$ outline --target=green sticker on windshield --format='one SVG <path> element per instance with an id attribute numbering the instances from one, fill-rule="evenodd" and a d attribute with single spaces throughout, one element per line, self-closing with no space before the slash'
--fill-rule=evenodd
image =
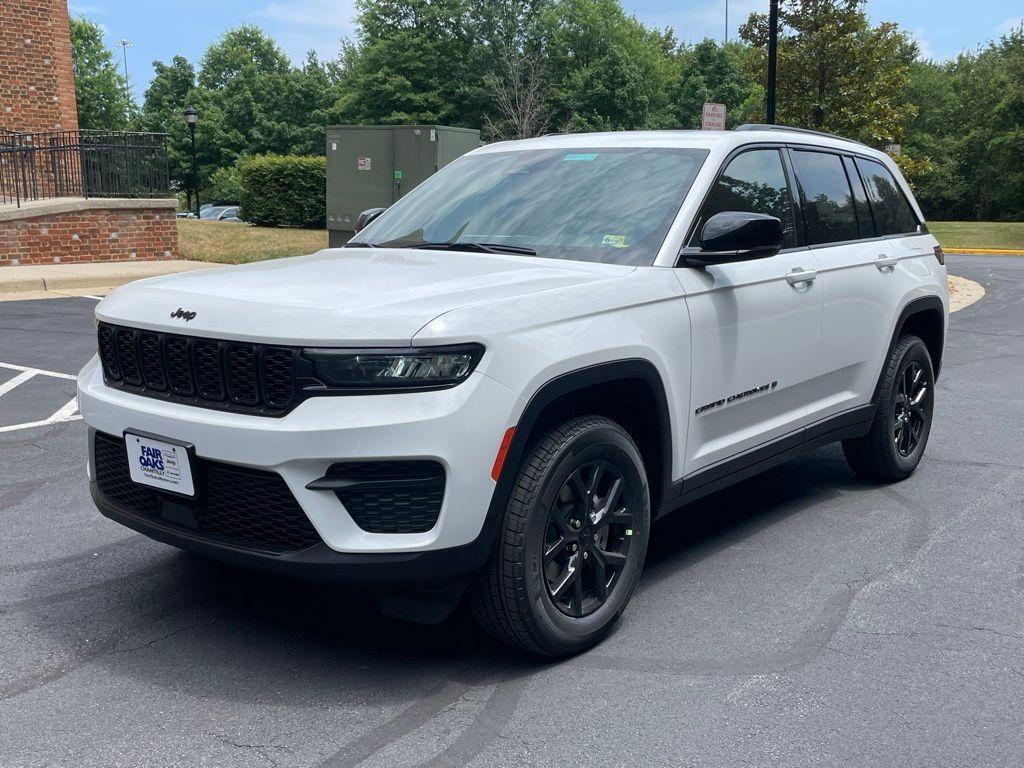
<path id="1" fill-rule="evenodd" d="M 605 246 L 619 248 L 623 248 L 627 247 L 625 235 L 609 235 L 604 236 L 602 240 L 602 245 Z"/>
<path id="2" fill-rule="evenodd" d="M 563 157 L 563 161 L 570 162 L 581 162 L 592 161 L 597 157 L 597 153 L 574 153 L 572 154 L 568 154 Z"/>

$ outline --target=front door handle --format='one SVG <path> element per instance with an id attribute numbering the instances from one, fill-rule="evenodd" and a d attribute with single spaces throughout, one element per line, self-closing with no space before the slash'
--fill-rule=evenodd
<path id="1" fill-rule="evenodd" d="M 876 259 L 874 263 L 879 270 L 883 272 L 890 271 L 895 267 L 898 261 L 896 257 L 887 256 L 884 254 L 880 254 Z"/>
<path id="2" fill-rule="evenodd" d="M 813 269 L 805 269 L 798 267 L 786 274 L 786 281 L 792 286 L 797 286 L 803 284 L 809 285 L 816 279 L 817 271 Z"/>

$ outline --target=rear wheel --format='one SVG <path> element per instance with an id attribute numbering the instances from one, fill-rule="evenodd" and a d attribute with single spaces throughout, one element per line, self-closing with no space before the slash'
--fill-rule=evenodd
<path id="1" fill-rule="evenodd" d="M 930 355 L 924 342 L 916 336 L 909 335 L 900 338 L 890 357 L 882 378 L 875 417 L 870 432 L 864 437 L 844 441 L 842 445 L 847 462 L 855 472 L 868 478 L 885 481 L 901 480 L 913 473 L 922 458 L 930 432 L 934 405 L 934 375 Z"/>
<path id="2" fill-rule="evenodd" d="M 543 655 L 558 656 L 581 651 L 599 642 L 616 622 L 632 595 L 644 563 L 650 527 L 650 504 L 645 470 L 637 447 L 622 427 L 603 417 L 589 416 L 572 419 L 549 432 L 529 453 L 519 470 L 491 557 L 474 588 L 470 603 L 481 626 L 500 640 Z"/>

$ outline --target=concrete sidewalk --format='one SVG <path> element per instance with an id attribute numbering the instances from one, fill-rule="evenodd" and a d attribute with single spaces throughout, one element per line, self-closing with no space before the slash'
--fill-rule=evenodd
<path id="1" fill-rule="evenodd" d="M 0 301 L 48 298 L 72 295 L 101 295 L 120 285 L 144 278 L 223 265 L 183 260 L 161 261 L 116 262 L 17 266 L 0 268 Z"/>

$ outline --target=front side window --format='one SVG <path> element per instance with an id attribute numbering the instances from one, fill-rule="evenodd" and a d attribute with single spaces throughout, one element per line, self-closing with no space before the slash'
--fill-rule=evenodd
<path id="1" fill-rule="evenodd" d="M 860 236 L 853 194 L 840 155 L 809 151 L 794 151 L 792 155 L 797 177 L 804 196 L 804 212 L 809 244 L 819 244 L 855 240 Z"/>
<path id="2" fill-rule="evenodd" d="M 795 246 L 795 231 L 791 196 L 780 154 L 777 149 L 758 149 L 743 152 L 730 161 L 712 188 L 699 216 L 698 223 L 691 245 L 698 246 L 701 226 L 712 216 L 723 211 L 750 212 L 774 216 L 782 222 L 784 236 L 783 248 Z"/>
<path id="3" fill-rule="evenodd" d="M 876 161 L 857 158 L 856 162 L 866 187 L 879 235 L 910 234 L 918 231 L 918 220 L 909 203 L 892 174 L 884 165 Z"/>
<path id="4" fill-rule="evenodd" d="M 476 250 L 629 265 L 652 265 L 708 150 L 669 148 L 610 148 L 604 147 L 508 151 L 465 156 L 445 167 L 402 199 L 349 242 L 349 247 L 374 246 L 414 248 L 442 247 L 448 250 L 472 251 Z"/>

